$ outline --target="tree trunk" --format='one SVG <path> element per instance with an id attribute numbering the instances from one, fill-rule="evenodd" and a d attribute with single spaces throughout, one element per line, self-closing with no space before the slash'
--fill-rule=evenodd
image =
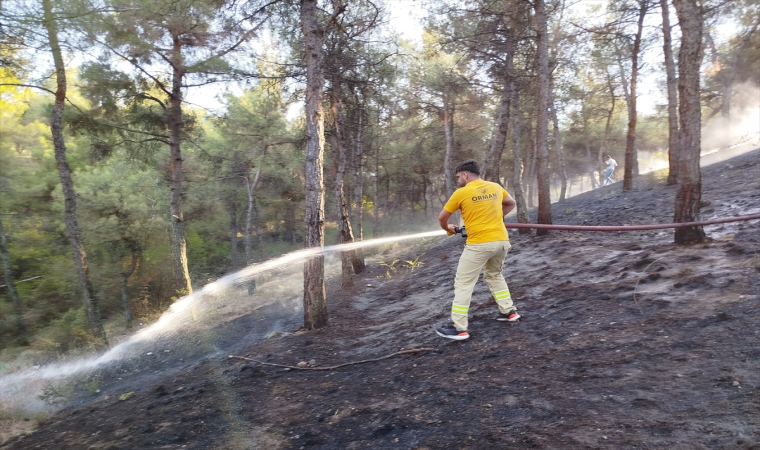
<path id="1" fill-rule="evenodd" d="M 636 129 L 637 119 L 637 86 L 638 64 L 643 28 L 643 23 L 647 10 L 647 0 L 639 0 L 639 15 L 637 25 L 637 34 L 635 35 L 631 57 L 631 69 L 630 92 L 628 96 L 629 104 L 628 112 L 629 116 L 626 144 L 624 171 L 623 191 L 630 191 L 633 187 L 633 174 L 638 172 L 635 167 L 637 162 L 635 156 Z"/>
<path id="2" fill-rule="evenodd" d="M 11 300 L 16 320 L 16 324 L 18 340 L 22 342 L 26 340 L 26 327 L 23 318 L 23 314 L 20 297 L 14 283 L 12 274 L 10 257 L 7 248 L 7 242 L 2 223 L 0 220 L 0 258 L 2 262 L 5 281 L 9 296 Z"/>
<path id="3" fill-rule="evenodd" d="M 550 177 L 548 163 L 548 117 L 547 113 L 550 97 L 550 78 L 548 58 L 548 44 L 547 21 L 545 5 L 545 0 L 534 0 L 535 23 L 537 38 L 538 89 L 536 103 L 537 107 L 536 116 L 537 120 L 536 129 L 536 153 L 538 200 L 538 224 L 552 224 L 550 190 Z M 536 235 L 546 235 L 550 231 L 545 229 L 538 229 Z"/>
<path id="4" fill-rule="evenodd" d="M 236 273 L 237 269 L 237 247 L 238 243 L 237 234 L 237 203 L 233 198 L 230 202 L 230 243 L 231 271 Z"/>
<path id="5" fill-rule="evenodd" d="M 611 120 L 613 116 L 616 102 L 616 98 L 614 90 L 614 86 L 612 82 L 612 78 L 608 76 L 608 87 L 610 91 L 611 101 L 611 105 L 607 117 L 603 138 L 598 152 L 597 165 L 599 169 L 599 185 L 604 187 L 604 172 L 603 159 L 604 155 L 607 151 L 607 142 L 611 127 Z"/>
<path id="6" fill-rule="evenodd" d="M 428 191 L 429 181 L 426 175 L 422 173 L 422 193 L 421 193 L 423 205 L 423 210 L 424 220 L 427 222 L 429 218 L 428 203 Z"/>
<path id="7" fill-rule="evenodd" d="M 259 166 L 252 181 L 250 171 L 245 178 L 248 199 L 246 216 L 245 237 L 245 247 L 246 265 L 250 265 L 253 261 L 251 238 L 252 221 L 254 209 L 254 191 L 259 179 L 261 171 L 261 166 Z"/>
<path id="8" fill-rule="evenodd" d="M 300 18 L 306 56 L 306 101 L 305 105 L 306 125 L 305 174 L 305 248 L 324 247 L 324 191 L 323 168 L 324 136 L 324 118 L 322 104 L 322 93 L 324 81 L 323 67 L 324 59 L 323 47 L 324 33 L 317 22 L 317 0 L 300 0 Z M 324 275 L 324 255 L 319 254 L 308 259 L 304 264 L 304 328 L 310 330 L 326 326 L 328 321 Z"/>
<path id="9" fill-rule="evenodd" d="M 703 19 L 697 0 L 673 0 L 678 16 L 682 34 L 679 58 L 679 76 L 678 83 L 680 130 L 680 151 L 678 169 L 678 189 L 675 202 L 674 222 L 678 223 L 700 221 L 701 194 L 701 173 L 700 166 L 701 134 L 700 75 L 700 68 L 704 53 L 702 44 L 703 32 Z M 706 237 L 702 226 L 676 228 L 674 238 L 675 243 L 683 243 L 702 240 Z"/>
<path id="10" fill-rule="evenodd" d="M 523 177 L 526 187 L 526 199 L 528 208 L 532 208 L 535 207 L 536 175 L 537 147 L 535 130 L 533 126 L 532 119 L 530 119 L 531 124 L 528 128 L 529 135 L 527 136 L 530 143 L 528 155 L 529 159 L 528 172 L 527 177 Z"/>
<path id="11" fill-rule="evenodd" d="M 550 102 L 550 112 L 553 125 L 553 133 L 555 148 L 558 160 L 558 170 L 561 182 L 561 188 L 558 200 L 560 202 L 564 202 L 567 194 L 567 187 L 568 183 L 565 164 L 564 155 L 562 148 L 561 134 L 559 128 L 558 118 L 553 98 Z"/>
<path id="12" fill-rule="evenodd" d="M 377 238 L 379 231 L 379 172 L 380 168 L 379 161 L 379 145 L 374 145 L 374 166 L 373 189 L 373 238 Z"/>
<path id="13" fill-rule="evenodd" d="M 331 113 L 333 120 L 333 132 L 331 138 L 331 142 L 334 158 L 337 163 L 335 178 L 335 195 L 337 204 L 339 240 L 340 244 L 352 243 L 354 240 L 348 212 L 348 198 L 345 193 L 344 186 L 344 181 L 348 157 L 347 156 L 343 138 L 343 119 L 340 83 L 338 77 L 339 67 L 337 63 L 333 68 L 334 75 L 331 81 L 330 99 Z M 353 273 L 360 273 L 363 269 L 358 262 L 358 258 L 353 250 L 341 251 L 342 273 L 342 287 L 353 287 Z M 341 58 L 339 49 L 336 57 Z"/>
<path id="14" fill-rule="evenodd" d="M 669 9 L 668 0 L 660 0 L 662 12 L 663 24 L 663 46 L 666 74 L 668 105 L 668 127 L 669 132 L 668 143 L 669 149 L 668 153 L 669 171 L 666 185 L 674 185 L 677 181 L 679 146 L 678 104 L 677 93 L 677 80 L 673 55 L 672 46 L 671 27 L 669 17 Z"/>
<path id="15" fill-rule="evenodd" d="M 500 99 L 497 119 L 495 123 L 492 142 L 481 169 L 481 177 L 486 180 L 500 183 L 500 163 L 507 138 L 510 115 L 510 104 L 512 96 L 511 89 L 513 85 L 510 79 L 510 75 L 506 75 L 503 88 Z M 508 54 L 506 58 L 510 59 L 513 57 Z"/>
<path id="16" fill-rule="evenodd" d="M 171 223 L 171 241 L 173 262 L 174 292 L 179 296 L 192 294 L 193 290 L 188 268 L 186 243 L 184 229 L 184 220 L 182 206 L 182 159 L 181 152 L 182 106 L 183 97 L 182 90 L 182 80 L 184 76 L 184 70 L 182 66 L 181 44 L 179 36 L 173 36 L 172 65 L 172 90 L 169 103 L 168 116 L 168 123 L 170 134 L 170 159 L 171 181 L 170 207 Z"/>
<path id="17" fill-rule="evenodd" d="M 256 242 L 256 249 L 258 253 L 258 260 L 263 262 L 264 258 L 264 246 L 262 234 L 260 227 L 260 217 L 259 210 L 256 203 L 254 203 L 253 208 L 253 230 Z"/>
<path id="18" fill-rule="evenodd" d="M 455 181 L 456 177 L 454 172 L 455 168 L 453 165 L 454 141 L 453 132 L 453 118 L 454 112 L 449 100 L 445 97 L 442 114 L 445 142 L 445 152 L 444 167 L 447 197 L 450 197 L 456 189 Z"/>
<path id="19" fill-rule="evenodd" d="M 261 261 L 264 259 L 263 252 L 263 244 L 261 234 L 258 227 L 259 223 L 259 218 L 258 209 L 253 199 L 253 191 L 260 172 L 260 167 L 257 171 L 255 180 L 253 184 L 249 185 L 249 215 L 247 218 L 247 225 L 249 245 L 246 256 L 248 266 L 254 262 L 252 246 L 250 243 L 250 233 L 252 229 L 256 239 L 256 248 L 258 252 L 258 260 Z M 248 294 L 251 295 L 256 292 L 256 279 L 252 276 L 247 282 L 247 286 Z"/>
<path id="20" fill-rule="evenodd" d="M 345 169 L 345 164 L 344 159 L 345 155 L 342 148 L 336 151 L 341 153 L 340 157 L 339 167 L 336 174 L 335 189 L 338 217 L 338 239 L 340 244 L 353 242 L 353 238 L 348 217 L 347 200 L 344 190 L 344 183 L 343 181 Z M 352 260 L 350 255 L 351 251 L 341 251 L 342 287 L 353 287 L 353 277 L 354 271 L 351 264 Z M 339 139 L 333 138 L 333 143 Z"/>
<path id="21" fill-rule="evenodd" d="M 582 109 L 583 119 L 583 123 L 584 129 L 583 129 L 586 152 L 586 156 L 588 161 L 590 165 L 590 169 L 589 174 L 590 178 L 591 190 L 596 189 L 597 185 L 594 170 L 595 165 L 594 159 L 591 152 L 590 144 L 590 140 L 588 132 L 588 117 L 586 113 Z M 581 180 L 581 194 L 583 190 L 582 183 L 582 177 Z"/>
<path id="22" fill-rule="evenodd" d="M 125 329 L 130 330 L 133 326 L 133 322 L 127 288 L 128 277 L 122 273 L 120 276 L 120 283 L 121 293 L 122 307 L 124 312 L 125 320 Z"/>
<path id="23" fill-rule="evenodd" d="M 139 255 L 140 251 L 136 242 L 130 240 L 126 242 L 127 245 L 130 250 L 131 263 L 128 271 L 120 273 L 121 285 L 121 293 L 122 307 L 124 311 L 125 319 L 125 329 L 131 329 L 133 325 L 133 321 L 127 287 L 128 280 L 135 271 L 139 263 Z"/>
<path id="24" fill-rule="evenodd" d="M 52 12 L 51 0 L 43 0 L 44 20 L 48 35 L 49 43 L 54 61 L 56 84 L 55 100 L 51 115 L 50 127 L 53 140 L 55 157 L 63 192 L 65 212 L 65 222 L 72 250 L 80 289 L 83 295 L 90 333 L 105 345 L 109 345 L 103 325 L 97 299 L 91 284 L 86 253 L 82 243 L 76 216 L 76 195 L 66 155 L 66 150 L 63 133 L 62 117 L 67 90 L 67 82 L 61 49 L 59 44 L 57 24 Z"/>
<path id="25" fill-rule="evenodd" d="M 353 148 L 353 180 L 354 184 L 353 189 L 353 193 L 355 208 L 355 221 L 357 228 L 356 237 L 359 241 L 363 241 L 363 140 L 363 110 L 358 111 L 358 125 Z"/>
<path id="26" fill-rule="evenodd" d="M 356 134 L 354 141 L 352 156 L 353 176 L 353 194 L 355 206 L 355 222 L 357 230 L 355 237 L 357 241 L 363 241 L 363 145 L 363 121 L 364 111 L 361 107 L 358 112 L 358 122 Z M 361 248 L 357 248 L 355 254 L 357 259 L 356 263 L 359 263 L 362 272 L 366 268 L 364 254 Z"/>
<path id="27" fill-rule="evenodd" d="M 558 16 L 553 31 L 553 36 L 551 40 L 551 47 L 549 52 L 550 68 L 549 106 L 553 128 L 553 134 L 555 149 L 557 156 L 557 169 L 561 184 L 558 202 L 564 202 L 568 194 L 568 181 L 563 149 L 556 108 L 556 103 L 554 97 L 554 78 L 553 73 L 557 65 L 559 53 L 558 49 L 561 39 L 560 31 L 562 26 L 562 21 L 564 13 L 565 1 L 560 1 L 560 8 L 558 14 L 555 10 L 555 16 Z"/>
<path id="28" fill-rule="evenodd" d="M 513 111 L 512 114 L 512 132 L 513 154 L 514 164 L 512 176 L 512 190 L 516 203 L 516 211 L 518 223 L 529 223 L 528 210 L 523 189 L 523 176 L 524 166 L 520 139 L 521 137 L 521 116 L 519 98 L 519 93 L 514 84 L 514 79 L 513 77 L 511 92 L 512 96 L 511 103 Z M 530 229 L 520 228 L 518 234 L 530 234 Z"/>

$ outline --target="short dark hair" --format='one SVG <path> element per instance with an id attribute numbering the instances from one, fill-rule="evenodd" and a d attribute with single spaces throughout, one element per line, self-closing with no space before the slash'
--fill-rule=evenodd
<path id="1" fill-rule="evenodd" d="M 466 172 L 464 171 L 470 172 L 479 176 L 480 174 L 480 167 L 476 160 L 472 159 L 468 159 L 459 164 L 456 169 L 455 173 Z"/>
<path id="2" fill-rule="evenodd" d="M 610 158 L 612 157 L 608 154 L 605 154 L 604 157 L 605 159 Z"/>

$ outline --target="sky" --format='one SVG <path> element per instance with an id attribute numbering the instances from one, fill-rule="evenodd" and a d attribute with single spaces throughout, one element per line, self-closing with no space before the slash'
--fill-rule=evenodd
<path id="1" fill-rule="evenodd" d="M 420 0 L 385 0 L 390 13 L 390 25 L 405 38 L 414 41 L 421 42 L 422 29 L 421 20 L 425 17 L 426 13 Z"/>
<path id="2" fill-rule="evenodd" d="M 641 61 L 643 65 L 639 77 L 638 84 L 637 107 L 639 114 L 650 115 L 655 113 L 658 105 L 664 104 L 666 100 L 664 89 L 664 71 L 662 67 L 662 42 L 655 42 L 642 56 Z M 422 37 L 422 21 L 427 14 L 422 0 L 384 0 L 390 14 L 389 25 L 394 29 L 404 38 L 414 42 L 421 43 Z M 187 99 L 196 106 L 200 106 L 215 112 L 221 112 L 223 105 L 217 98 L 223 91 L 223 86 L 212 86 L 191 89 L 188 93 Z M 570 10 L 568 15 L 575 13 L 584 13 L 589 6 L 596 5 L 604 6 L 608 0 L 569 0 L 567 3 Z M 661 15 L 658 9 L 654 9 L 646 18 L 645 26 L 651 29 L 659 28 L 661 23 Z M 720 40 L 735 33 L 735 29 L 729 24 L 721 24 L 715 31 L 715 37 Z M 298 115 L 303 106 L 297 104 L 292 106 L 287 116 L 294 117 Z M 676 28 L 674 38 L 674 43 L 680 38 Z M 675 22 L 675 12 L 671 10 L 671 22 Z M 240 89 L 232 88 L 232 92 L 239 93 Z"/>
<path id="3" fill-rule="evenodd" d="M 385 0 L 390 14 L 390 26 L 406 39 L 421 43 L 422 37 L 422 20 L 426 16 L 426 11 L 421 0 Z M 646 67 L 639 80 L 638 109 L 640 114 L 654 114 L 658 102 L 662 102 L 663 96 L 660 87 L 660 80 L 656 76 L 647 74 Z M 213 85 L 200 88 L 194 88 L 188 91 L 187 99 L 196 106 L 202 107 L 219 113 L 224 105 L 217 98 L 223 91 L 222 87 Z M 574 8 L 583 10 L 587 7 L 594 4 L 604 4 L 608 0 L 581 0 L 572 3 Z M 654 58 L 659 58 L 660 52 L 659 48 L 654 48 L 644 58 L 645 64 L 661 64 Z M 300 110 L 301 105 L 293 105 L 287 116 L 296 116 Z M 657 22 L 660 14 L 651 14 L 650 21 Z"/>
<path id="4" fill-rule="evenodd" d="M 425 16 L 426 12 L 424 9 L 420 0 L 383 0 L 388 6 L 390 14 L 390 26 L 394 29 L 404 38 L 414 42 L 421 42 L 422 38 L 422 28 L 421 21 Z M 202 87 L 189 89 L 186 98 L 195 106 L 199 106 L 215 112 L 221 111 L 223 105 L 218 98 L 224 91 L 223 87 L 216 85 L 212 85 Z M 293 105 L 290 110 L 288 116 L 295 116 L 301 108 L 301 105 Z"/>

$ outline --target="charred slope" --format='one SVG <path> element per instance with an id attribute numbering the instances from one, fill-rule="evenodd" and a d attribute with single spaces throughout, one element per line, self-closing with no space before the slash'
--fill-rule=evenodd
<path id="1" fill-rule="evenodd" d="M 122 402 L 115 391 L 62 411 L 31 435 L 7 441 L 1 448 L 152 448 L 351 449 L 355 448 L 454 449 L 542 448 L 547 449 L 654 449 L 751 449 L 760 446 L 760 226 L 757 221 L 706 228 L 711 241 L 689 246 L 672 245 L 672 232 L 602 233 L 553 232 L 541 238 L 513 235 L 513 248 L 504 271 L 523 318 L 515 324 L 493 321 L 496 309 L 484 284 L 477 285 L 471 309 L 471 339 L 460 342 L 443 341 L 432 330 L 447 320 L 453 277 L 463 240 L 455 235 L 427 248 L 410 248 L 406 259 L 420 264 L 373 265 L 352 290 L 335 290 L 330 297 L 330 326 L 312 333 L 299 332 L 240 344 L 239 355 L 287 366 L 312 360 L 318 367 L 385 356 L 403 348 L 430 347 L 436 351 L 354 365 L 331 371 L 287 370 L 217 354 L 163 378 L 134 378 L 141 388 Z M 616 185 L 580 195 L 554 207 L 555 222 L 596 225 L 671 222 L 674 191 L 654 175 L 637 178 L 634 190 L 623 194 Z M 703 169 L 704 219 L 760 212 L 760 150 Z"/>

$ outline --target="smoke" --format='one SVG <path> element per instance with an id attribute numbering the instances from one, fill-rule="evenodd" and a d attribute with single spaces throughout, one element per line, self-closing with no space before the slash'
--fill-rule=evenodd
<path id="1" fill-rule="evenodd" d="M 747 152 L 760 148 L 760 88 L 750 82 L 745 82 L 734 86 L 730 113 L 730 117 L 723 117 L 719 114 L 713 117 L 702 127 L 700 164 L 702 167 L 724 161 Z M 639 174 L 644 174 L 669 168 L 667 142 L 662 150 L 653 151 L 638 149 Z M 591 190 L 591 181 L 586 174 L 571 181 L 568 195 L 574 196 Z M 618 160 L 619 165 L 612 177 L 617 181 L 621 181 L 624 168 L 622 160 Z M 552 186 L 553 201 L 558 197 L 559 183 L 555 181 Z"/>
<path id="2" fill-rule="evenodd" d="M 702 129 L 702 148 L 701 165 L 703 166 L 723 161 L 760 147 L 760 88 L 748 82 L 733 86 L 733 95 L 731 105 L 730 117 L 717 116 L 710 119 Z"/>
<path id="3" fill-rule="evenodd" d="M 760 88 L 749 82 L 734 85 L 730 117 L 724 117 L 719 114 L 713 117 L 701 128 L 701 147 L 700 166 L 705 166 L 724 161 L 760 147 Z M 638 151 L 640 173 L 647 173 L 668 168 L 669 164 L 668 160 L 667 147 L 663 150 L 651 152 L 644 150 Z"/>
<path id="4" fill-rule="evenodd" d="M 667 148 L 661 151 L 654 151 L 640 150 L 638 151 L 639 173 L 644 174 L 666 169 L 669 167 Z"/>

